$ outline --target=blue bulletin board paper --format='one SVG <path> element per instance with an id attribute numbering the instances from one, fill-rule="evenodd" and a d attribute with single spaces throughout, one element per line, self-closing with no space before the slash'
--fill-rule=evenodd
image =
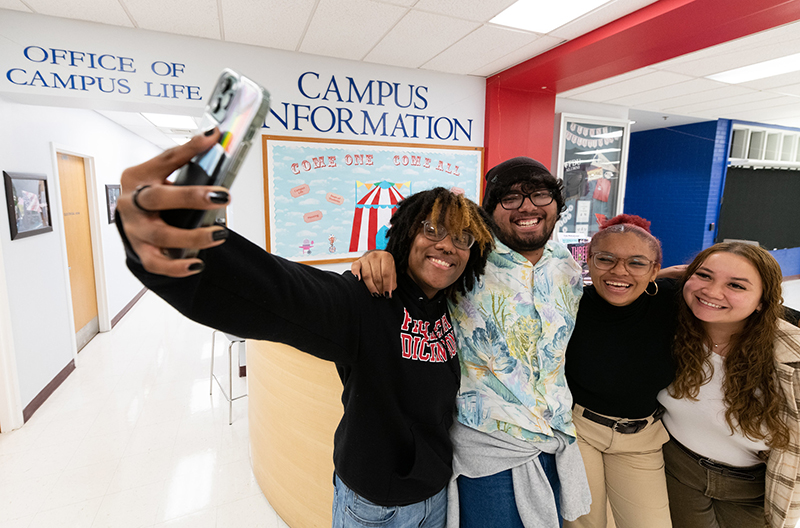
<path id="1" fill-rule="evenodd" d="M 483 149 L 479 147 L 459 147 L 342 141 L 287 137 L 263 136 L 263 150 L 265 170 L 265 206 L 268 250 L 272 253 L 289 259 L 311 263 L 323 263 L 353 260 L 369 249 L 382 249 L 385 245 L 389 219 L 399 201 L 414 193 L 440 186 L 464 195 L 479 203 L 483 165 Z"/>

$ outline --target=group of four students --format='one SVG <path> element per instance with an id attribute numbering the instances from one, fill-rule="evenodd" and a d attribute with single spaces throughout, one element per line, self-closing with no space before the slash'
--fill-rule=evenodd
<path id="1" fill-rule="evenodd" d="M 661 246 L 639 217 L 615 218 L 593 237 L 588 252 L 592 286 L 582 286 L 581 271 L 563 245 L 549 240 L 563 207 L 563 186 L 541 163 L 520 156 L 488 171 L 482 208 L 442 187 L 417 193 L 401 202 L 392 218 L 386 251 L 369 253 L 342 276 L 272 256 L 221 225 L 184 231 L 164 224 L 158 212 L 170 209 L 212 209 L 226 206 L 231 196 L 223 187 L 177 187 L 166 182 L 168 175 L 219 139 L 215 129 L 122 173 L 117 220 L 128 254 L 128 266 L 143 283 L 191 319 L 242 337 L 283 342 L 336 364 L 343 386 L 344 415 L 335 433 L 333 526 L 556 527 L 565 519 L 572 526 L 605 526 L 607 501 L 618 526 L 792 526 L 800 514 L 800 329 L 781 321 L 780 268 L 765 250 L 741 244 L 715 245 L 698 256 L 679 281 L 656 279 L 661 266 Z M 199 258 L 172 260 L 162 248 L 202 248 Z"/>

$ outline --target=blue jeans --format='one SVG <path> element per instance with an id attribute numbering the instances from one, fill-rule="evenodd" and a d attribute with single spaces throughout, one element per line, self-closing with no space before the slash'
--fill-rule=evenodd
<path id="1" fill-rule="evenodd" d="M 446 523 L 447 498 L 446 488 L 435 495 L 423 501 L 403 506 L 379 506 L 362 497 L 349 488 L 334 473 L 334 494 L 332 516 L 332 528 L 356 528 L 369 527 L 392 528 L 444 528 Z"/>
<path id="2" fill-rule="evenodd" d="M 461 528 L 524 528 L 515 503 L 511 469 L 490 476 L 477 478 L 469 478 L 461 475 L 457 478 L 459 497 L 460 523 Z M 557 474 L 554 454 L 540 453 L 539 459 L 549 483 L 553 490 L 559 519 L 559 528 L 563 525 L 560 508 L 560 482 Z"/>

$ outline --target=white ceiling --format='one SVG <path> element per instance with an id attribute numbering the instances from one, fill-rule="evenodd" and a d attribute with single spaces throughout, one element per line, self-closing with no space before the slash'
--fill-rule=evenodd
<path id="1" fill-rule="evenodd" d="M 0 8 L 144 29 L 395 66 L 488 77 L 652 3 L 655 0 L 613 0 L 574 21 L 544 35 L 501 27 L 487 22 L 515 0 L 185 0 L 171 2 L 167 0 L 0 0 Z M 747 37 L 560 94 L 558 98 L 631 107 L 636 130 L 721 118 L 738 119 L 800 128 L 800 71 L 734 86 L 704 78 L 708 75 L 800 51 L 800 22 Z M 144 136 L 151 125 L 139 116 L 131 116 L 117 111 L 103 114 Z M 150 141 L 164 147 L 175 144 L 161 132 L 151 130 Z"/>

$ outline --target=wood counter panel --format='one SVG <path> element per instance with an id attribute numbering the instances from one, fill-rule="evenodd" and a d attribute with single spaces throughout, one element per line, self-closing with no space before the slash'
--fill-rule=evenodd
<path id="1" fill-rule="evenodd" d="M 264 495 L 283 520 L 292 528 L 328 528 L 331 524 L 333 461 L 333 434 L 343 414 L 341 399 L 342 386 L 333 363 L 321 360 L 282 344 L 260 341 L 247 341 L 247 366 L 250 443 L 253 471 Z"/>

